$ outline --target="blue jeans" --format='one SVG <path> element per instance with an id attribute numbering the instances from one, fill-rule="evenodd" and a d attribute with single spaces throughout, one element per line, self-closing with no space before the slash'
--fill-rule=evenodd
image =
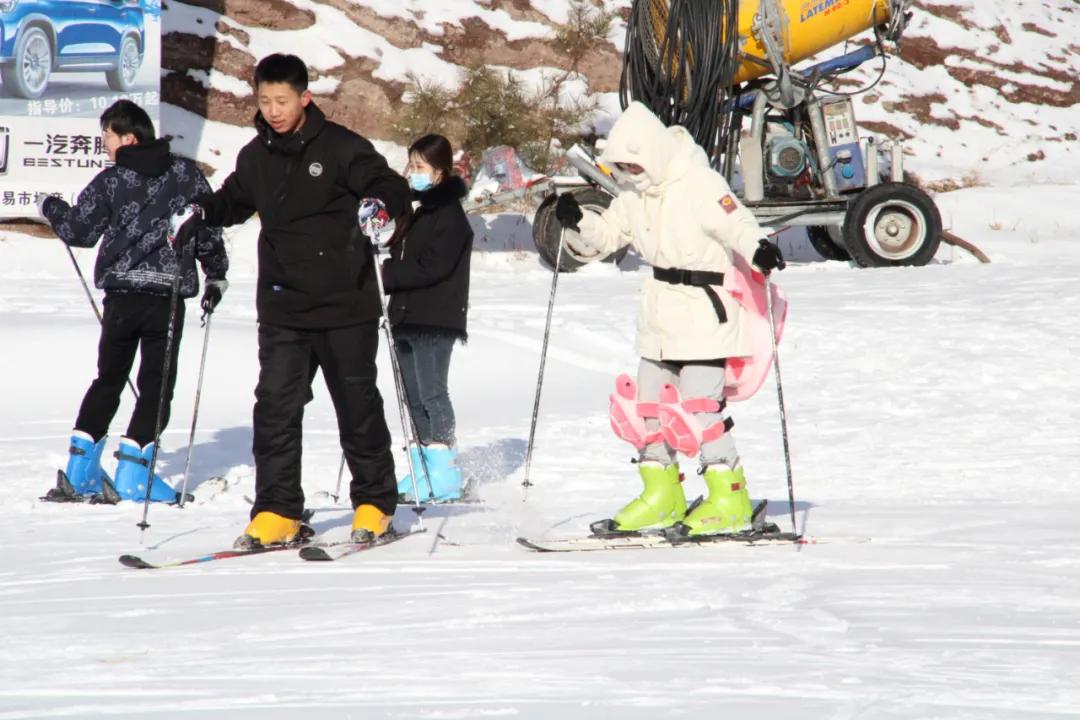
<path id="1" fill-rule="evenodd" d="M 453 447 L 456 443 L 455 434 L 456 422 L 453 408 L 448 393 L 448 374 L 451 355 L 456 340 L 452 335 L 402 329 L 395 332 L 395 343 L 411 417 L 415 425 L 419 441 L 423 444 L 440 443 Z"/>

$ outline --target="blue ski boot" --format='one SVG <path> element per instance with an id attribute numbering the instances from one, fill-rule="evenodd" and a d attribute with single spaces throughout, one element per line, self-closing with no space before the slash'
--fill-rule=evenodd
<path id="1" fill-rule="evenodd" d="M 458 456 L 458 450 L 445 444 L 434 443 L 423 447 L 422 451 L 425 459 L 430 477 L 431 500 L 435 502 L 447 502 L 461 500 L 463 492 L 463 474 L 457 464 Z M 422 494 L 425 489 L 421 488 Z"/>
<path id="2" fill-rule="evenodd" d="M 115 489 L 122 499 L 140 501 L 145 499 L 150 464 L 154 449 L 153 441 L 140 449 L 136 442 L 127 438 L 120 438 L 120 450 L 114 456 L 119 460 L 115 478 Z M 154 502 L 178 503 L 178 493 L 159 477 L 155 475 L 151 486 L 150 500 Z"/>
<path id="3" fill-rule="evenodd" d="M 424 463 L 421 457 L 421 451 L 417 445 L 411 444 L 408 449 L 412 468 L 417 474 L 416 488 L 420 494 L 421 501 L 427 501 L 429 494 L 429 485 L 426 481 L 424 470 Z M 398 494 L 399 502 L 412 503 L 414 491 L 411 473 L 407 473 L 398 483 Z"/>
<path id="4" fill-rule="evenodd" d="M 108 437 L 103 437 L 96 444 L 90 434 L 74 429 L 70 441 L 69 458 L 65 472 L 66 477 L 75 493 L 84 496 L 103 494 L 103 481 L 112 482 L 101 466 L 101 457 Z"/>

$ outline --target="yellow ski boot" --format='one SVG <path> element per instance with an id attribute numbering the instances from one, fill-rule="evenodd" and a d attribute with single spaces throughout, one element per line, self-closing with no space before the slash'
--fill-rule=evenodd
<path id="1" fill-rule="evenodd" d="M 733 470 L 723 465 L 709 466 L 704 473 L 704 480 L 709 492 L 708 497 L 685 517 L 682 524 L 689 536 L 696 536 L 737 533 L 751 529 L 752 507 L 745 479 L 745 473 L 741 465 Z"/>
<path id="2" fill-rule="evenodd" d="M 263 546 L 286 544 L 295 540 L 301 535 L 302 521 L 284 517 L 270 511 L 263 511 L 256 514 L 243 533 L 234 543 L 235 549 L 251 549 Z"/>
<path id="3" fill-rule="evenodd" d="M 688 510 L 678 465 L 674 464 L 664 466 L 657 462 L 645 461 L 637 467 L 644 486 L 643 492 L 615 514 L 614 518 L 595 522 L 590 525 L 592 533 L 598 536 L 613 536 L 663 530 L 682 521 Z"/>
<path id="4" fill-rule="evenodd" d="M 351 542 L 358 543 L 374 543 L 384 536 L 393 533 L 392 522 L 393 516 L 385 514 L 373 505 L 365 504 L 356 507 L 352 524 Z"/>

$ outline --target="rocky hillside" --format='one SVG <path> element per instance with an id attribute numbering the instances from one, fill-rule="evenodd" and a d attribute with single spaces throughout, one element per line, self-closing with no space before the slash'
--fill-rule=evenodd
<path id="1" fill-rule="evenodd" d="M 419 0 L 327 0 L 323 2 L 300 0 L 189 0 L 186 4 L 167 0 L 163 17 L 163 93 L 166 101 L 213 120 L 247 126 L 253 112 L 251 76 L 257 58 L 272 51 L 296 52 L 312 67 L 317 102 L 335 119 L 372 138 L 388 139 L 388 128 L 411 76 L 455 85 L 462 67 L 476 63 L 503 66 L 535 76 L 538 70 L 562 68 L 562 60 L 552 44 L 555 24 L 566 20 L 566 0 L 532 4 L 527 0 L 478 2 L 459 0 L 450 8 L 433 9 Z M 620 60 L 615 43 L 599 46 L 586 61 L 589 92 L 610 93 L 617 89 Z M 613 8 L 627 4 L 621 1 L 607 4 Z M 611 39 L 618 42 L 622 27 Z"/>
<path id="2" fill-rule="evenodd" d="M 901 44 L 898 61 L 890 62 L 880 85 L 860 97 L 859 117 L 864 128 L 907 139 L 913 156 L 909 164 L 914 172 L 943 190 L 960 185 L 1076 181 L 1080 176 L 1075 167 L 1080 151 L 1080 0 L 1041 0 L 1023 3 L 1000 0 L 965 2 L 953 0 L 916 0 L 914 16 Z M 852 85 L 871 83 L 879 68 L 865 66 L 847 82 Z"/>
<path id="3" fill-rule="evenodd" d="M 532 80 L 564 64 L 552 41 L 556 24 L 566 20 L 569 0 L 458 0 L 441 3 L 407 0 L 164 0 L 163 87 L 166 102 L 227 125 L 247 127 L 254 107 L 250 78 L 256 58 L 274 51 L 297 52 L 313 67 L 317 100 L 332 117 L 373 138 L 385 139 L 410 75 L 446 83 L 455 83 L 462 66 L 479 62 L 513 68 Z M 910 170 L 932 187 L 1075 180 L 1080 122 L 1080 0 L 1039 0 L 1022 4 L 1006 0 L 916 0 L 915 13 L 898 55 L 890 58 L 880 82 L 857 99 L 859 117 L 864 129 L 906 138 Z M 622 25 L 585 63 L 584 92 L 604 94 L 604 108 L 615 111 Z M 871 63 L 846 77 L 835 90 L 849 91 L 870 85 L 879 74 L 881 63 Z M 630 0 L 592 0 L 624 15 Z M 211 167 L 232 153 L 215 156 L 200 152 Z"/>

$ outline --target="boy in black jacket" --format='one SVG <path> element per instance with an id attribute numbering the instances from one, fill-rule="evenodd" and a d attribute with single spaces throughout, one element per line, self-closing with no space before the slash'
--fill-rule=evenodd
<path id="1" fill-rule="evenodd" d="M 198 258 L 208 281 L 201 303 L 204 310 L 211 313 L 227 287 L 225 278 L 228 262 L 220 231 L 203 230 L 177 250 L 167 241 L 170 215 L 211 188 L 193 161 L 170 154 L 168 138 L 157 139 L 149 116 L 137 104 L 121 99 L 100 116 L 104 146 L 115 165 L 99 173 L 81 193 L 74 208 L 58 197 L 45 196 L 38 209 L 62 241 L 71 246 L 91 247 L 101 240 L 94 273 L 96 287 L 105 290 L 97 376 L 83 399 L 70 442 L 68 465 L 49 499 L 74 500 L 87 496 L 141 500 L 145 497 L 151 457 L 159 428 L 155 428 L 162 386 L 173 278 L 180 268 L 180 298 L 192 298 L 200 289 L 194 261 Z M 142 350 L 137 382 L 139 394 L 126 434 L 120 441 L 117 472 L 111 481 L 99 465 L 108 429 L 115 414 L 138 349 Z M 177 372 L 177 358 L 184 317 L 184 303 L 177 304 L 169 375 L 164 393 L 163 428 L 167 421 Z M 157 476 L 151 484 L 150 500 L 175 502 L 178 494 Z"/>
<path id="2" fill-rule="evenodd" d="M 327 119 L 311 100 L 306 65 L 296 56 L 273 54 L 258 62 L 254 76 L 259 107 L 254 119 L 257 135 L 239 154 L 235 170 L 216 193 L 196 200 L 195 217 L 181 230 L 180 237 L 203 224 L 218 227 L 244 222 L 258 211 L 262 227 L 258 242 L 257 306 L 260 373 L 253 416 L 256 495 L 250 523 L 236 544 L 241 547 L 286 543 L 300 536 L 304 497 L 301 485 L 302 417 L 316 369 L 321 368 L 337 414 L 341 444 L 352 474 L 353 538 L 368 542 L 389 531 L 397 500 L 390 436 L 376 382 L 376 357 L 381 309 L 370 245 L 358 231 L 359 200 L 371 198 L 380 209 L 380 226 L 407 210 L 409 188 L 366 139 Z"/>

